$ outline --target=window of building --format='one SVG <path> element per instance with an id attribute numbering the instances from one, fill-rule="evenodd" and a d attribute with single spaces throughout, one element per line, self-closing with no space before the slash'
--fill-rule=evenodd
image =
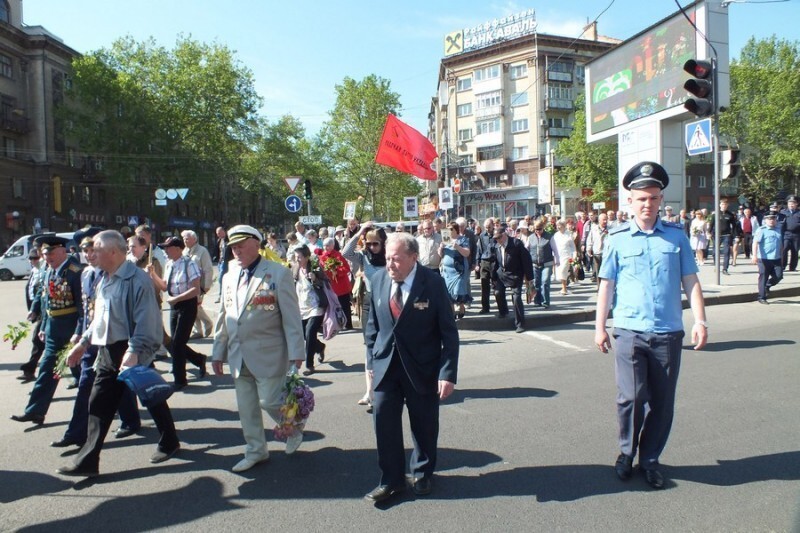
<path id="1" fill-rule="evenodd" d="M 548 60 L 548 71 L 552 72 L 556 72 L 571 73 L 572 71 L 572 63 L 564 61 L 552 61 Z"/>
<path id="2" fill-rule="evenodd" d="M 562 128 L 566 127 L 566 122 L 564 118 L 554 117 L 556 118 L 548 118 L 548 126 L 552 128 Z"/>
<path id="3" fill-rule="evenodd" d="M 513 174 L 512 179 L 512 186 L 516 187 L 529 186 L 530 182 L 529 178 L 529 174 Z M 527 147 L 523 147 L 526 149 L 527 151 Z"/>
<path id="4" fill-rule="evenodd" d="M 706 176 L 699 176 L 699 180 L 698 187 L 701 188 L 705 188 L 706 186 Z"/>
<path id="5" fill-rule="evenodd" d="M 495 132 L 500 130 L 501 124 L 499 117 L 490 120 L 476 121 L 476 130 L 477 134 L 482 134 Z"/>
<path id="6" fill-rule="evenodd" d="M 517 133 L 529 130 L 529 123 L 527 118 L 523 118 L 525 119 L 513 120 L 511 124 L 511 129 L 512 133 Z"/>
<path id="7" fill-rule="evenodd" d="M 12 178 L 12 197 L 15 199 L 22 199 L 24 196 L 23 183 L 22 179 L 18 178 Z"/>
<path id="8" fill-rule="evenodd" d="M 512 147 L 512 160 L 523 160 L 529 158 L 529 150 L 528 146 L 521 146 L 517 147 Z"/>
<path id="9" fill-rule="evenodd" d="M 476 82 L 497 78 L 500 76 L 501 68 L 499 64 L 490 66 L 480 69 L 474 71 L 474 77 Z"/>
<path id="10" fill-rule="evenodd" d="M 468 141 L 472 139 L 472 131 L 471 127 L 466 129 L 459 129 L 457 133 L 459 142 L 460 141 Z"/>
<path id="11" fill-rule="evenodd" d="M 106 191 L 103 189 L 98 189 L 97 194 L 98 199 L 98 203 L 101 207 L 106 205 L 107 196 L 106 198 Z"/>
<path id="12" fill-rule="evenodd" d="M 0 54 L 0 73 L 3 77 L 12 78 L 13 76 L 13 63 L 12 58 L 4 54 Z"/>
<path id="13" fill-rule="evenodd" d="M 84 204 L 88 206 L 90 206 L 92 197 L 91 192 L 91 188 L 87 186 L 85 186 L 81 188 L 81 198 Z"/>
<path id="14" fill-rule="evenodd" d="M 687 174 L 686 179 L 686 187 L 687 189 L 691 188 L 691 181 L 692 176 Z"/>
<path id="15" fill-rule="evenodd" d="M 6 23 L 10 23 L 10 11 L 8 2 L 5 0 L 0 0 L 0 20 Z"/>
<path id="16" fill-rule="evenodd" d="M 572 85 L 568 84 L 558 83 L 548 83 L 548 94 L 549 98 L 554 99 L 572 99 L 572 94 L 573 92 Z"/>
<path id="17" fill-rule="evenodd" d="M 495 159 L 499 159 L 503 157 L 503 145 L 498 145 L 496 146 L 484 147 L 477 150 L 478 161 L 481 161 Z"/>
<path id="18" fill-rule="evenodd" d="M 5 157 L 13 158 L 16 157 L 16 146 L 15 139 L 7 137 L 4 137 L 3 141 L 3 145 L 4 153 Z"/>
<path id="19" fill-rule="evenodd" d="M 528 71 L 527 64 L 522 64 L 520 65 L 515 65 L 510 67 L 509 75 L 511 79 L 519 79 L 527 76 Z"/>
<path id="20" fill-rule="evenodd" d="M 470 166 L 474 165 L 474 155 L 472 154 L 467 154 L 462 156 L 460 162 L 460 166 Z"/>
<path id="21" fill-rule="evenodd" d="M 471 103 L 467 103 L 465 104 L 461 104 L 457 106 L 457 116 L 460 117 L 468 116 L 472 114 L 472 105 Z"/>
<path id="22" fill-rule="evenodd" d="M 584 83 L 585 81 L 585 66 L 583 65 L 576 65 L 575 70 L 576 80 L 580 83 Z"/>
<path id="23" fill-rule="evenodd" d="M 463 91 L 470 90 L 472 86 L 472 79 L 471 75 L 466 77 L 458 78 L 457 81 L 457 91 L 459 92 Z"/>
<path id="24" fill-rule="evenodd" d="M 486 177 L 487 188 L 491 189 L 500 187 L 505 185 L 505 176 L 501 176 L 495 175 L 490 176 Z"/>
<path id="25" fill-rule="evenodd" d="M 511 97 L 511 106 L 519 106 L 528 104 L 528 92 L 521 92 L 519 93 L 513 93 Z"/>
<path id="26" fill-rule="evenodd" d="M 494 91 L 492 92 L 484 93 L 476 96 L 476 109 L 483 109 L 491 107 L 500 106 L 502 103 L 502 97 L 500 91 Z"/>

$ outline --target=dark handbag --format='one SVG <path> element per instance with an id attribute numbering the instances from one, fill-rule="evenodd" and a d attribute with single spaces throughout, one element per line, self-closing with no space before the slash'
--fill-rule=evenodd
<path id="1" fill-rule="evenodd" d="M 137 365 L 137 366 L 126 368 L 120 372 L 117 379 L 125 383 L 137 396 L 144 407 L 152 407 L 167 400 L 172 394 L 174 390 L 173 385 L 166 382 L 162 376 L 153 368 Z"/>
<path id="2" fill-rule="evenodd" d="M 579 281 L 583 281 L 585 278 L 585 274 L 584 270 L 580 265 L 576 263 L 574 267 L 574 274 L 575 278 Z"/>

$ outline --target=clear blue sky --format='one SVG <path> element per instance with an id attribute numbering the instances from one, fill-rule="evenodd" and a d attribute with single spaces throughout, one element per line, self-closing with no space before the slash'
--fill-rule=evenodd
<path id="1" fill-rule="evenodd" d="M 261 113 L 272 121 L 287 113 L 301 119 L 309 134 L 316 133 L 335 103 L 334 86 L 347 76 L 358 80 L 372 73 L 391 80 L 392 87 L 401 97 L 403 119 L 424 132 L 427 126 L 427 116 L 435 89 L 445 34 L 531 8 L 535 8 L 540 32 L 577 38 L 586 22 L 598 18 L 599 33 L 624 40 L 677 10 L 675 0 L 565 0 L 559 2 L 474 0 L 405 0 L 399 3 L 376 0 L 325 0 L 299 2 L 270 0 L 138 0 L 24 0 L 23 17 L 26 25 L 42 25 L 71 47 L 83 53 L 109 46 L 115 39 L 128 34 L 140 41 L 152 36 L 163 46 L 171 47 L 180 33 L 200 41 L 221 43 L 236 51 L 238 59 L 254 72 L 257 92 L 265 99 Z M 733 0 L 729 10 L 731 57 L 735 57 L 749 37 L 764 38 L 774 35 L 791 40 L 800 40 L 800 1 Z"/>

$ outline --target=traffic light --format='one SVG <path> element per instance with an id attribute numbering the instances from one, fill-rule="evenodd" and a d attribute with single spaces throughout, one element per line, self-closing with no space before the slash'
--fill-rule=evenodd
<path id="1" fill-rule="evenodd" d="M 712 62 L 705 60 L 699 60 L 689 59 L 684 65 L 683 69 L 693 77 L 685 82 L 684 87 L 694 97 L 689 97 L 684 104 L 684 108 L 695 115 L 700 118 L 708 117 L 714 113 L 713 90 L 713 84 L 714 68 Z"/>
<path id="2" fill-rule="evenodd" d="M 721 170 L 720 179 L 723 180 L 735 178 L 737 176 L 739 169 L 739 150 L 730 149 L 720 152 L 721 160 Z"/>
<path id="3" fill-rule="evenodd" d="M 313 198 L 312 187 L 311 181 L 307 178 L 304 182 L 304 197 L 306 200 L 310 200 Z"/>

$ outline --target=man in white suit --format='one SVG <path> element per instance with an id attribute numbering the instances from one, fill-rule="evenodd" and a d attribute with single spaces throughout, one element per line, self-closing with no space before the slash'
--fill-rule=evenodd
<path id="1" fill-rule="evenodd" d="M 258 254 L 262 236 L 255 228 L 245 225 L 237 225 L 229 230 L 229 242 L 235 260 L 231 262 L 222 284 L 222 305 L 216 322 L 212 358 L 215 375 L 223 375 L 223 363 L 227 361 L 234 379 L 240 418 L 246 443 L 245 457 L 232 468 L 233 472 L 242 472 L 268 459 L 262 414 L 262 407 L 276 422 L 280 422 L 281 395 L 291 363 L 299 367 L 305 358 L 303 329 L 296 292 L 290 270 L 281 265 L 263 258 Z M 287 439 L 286 454 L 294 453 L 302 442 L 302 430 Z"/>

